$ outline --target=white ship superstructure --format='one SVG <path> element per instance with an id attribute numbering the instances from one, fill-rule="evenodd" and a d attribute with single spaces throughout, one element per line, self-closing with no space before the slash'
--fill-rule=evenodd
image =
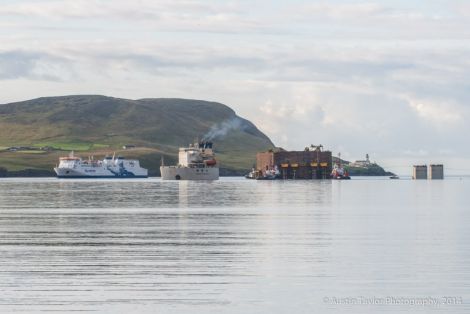
<path id="1" fill-rule="evenodd" d="M 59 165 L 53 169 L 59 178 L 148 178 L 148 173 L 147 169 L 141 168 L 138 160 L 128 160 L 123 157 L 106 157 L 102 160 L 98 160 L 96 161 L 92 159 L 84 160 L 78 157 L 74 157 L 73 152 L 67 157 L 61 157 Z"/>
<path id="2" fill-rule="evenodd" d="M 161 176 L 163 180 L 219 180 L 219 170 L 213 149 L 213 143 L 202 141 L 179 149 L 179 163 L 175 166 L 166 166 L 162 165 L 160 168 L 161 172 Z"/>

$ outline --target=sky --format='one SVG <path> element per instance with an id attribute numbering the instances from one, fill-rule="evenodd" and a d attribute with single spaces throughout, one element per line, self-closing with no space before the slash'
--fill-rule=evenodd
<path id="1" fill-rule="evenodd" d="M 288 149 L 299 150 L 311 144 L 320 144 L 349 160 L 363 159 L 366 153 L 386 168 L 401 174 L 411 174 L 412 164 L 445 163 L 447 173 L 470 174 L 470 125 L 470 2 L 449 0 L 339 1 L 274 1 L 254 0 L 250 1 L 62 0 L 0 0 L 0 104 L 45 96 L 77 94 L 95 94 L 134 99 L 154 97 L 176 97 L 217 101 L 230 106 L 241 116 L 252 121 L 279 146 Z"/>

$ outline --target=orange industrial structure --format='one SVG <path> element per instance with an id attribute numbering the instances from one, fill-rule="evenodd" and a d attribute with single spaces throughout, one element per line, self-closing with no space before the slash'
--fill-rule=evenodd
<path id="1" fill-rule="evenodd" d="M 299 151 L 271 150 L 267 152 L 257 153 L 257 170 L 264 173 L 269 170 L 278 170 L 282 179 L 324 179 L 329 178 L 332 171 L 332 155 L 331 151 L 322 151 L 323 145 L 316 146 L 312 145 L 303 151 Z"/>

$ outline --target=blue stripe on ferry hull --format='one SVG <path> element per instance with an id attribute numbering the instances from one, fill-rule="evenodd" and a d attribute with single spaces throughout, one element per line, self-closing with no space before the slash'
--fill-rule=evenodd
<path id="1" fill-rule="evenodd" d="M 94 178 L 101 179 L 133 179 L 144 178 L 148 178 L 148 176 L 57 176 L 57 178 L 62 179 L 96 179 Z"/>

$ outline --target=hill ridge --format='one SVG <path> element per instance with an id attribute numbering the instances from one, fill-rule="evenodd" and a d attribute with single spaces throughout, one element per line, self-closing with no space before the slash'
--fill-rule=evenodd
<path id="1" fill-rule="evenodd" d="M 176 154 L 179 147 L 185 145 L 219 127 L 229 127 L 227 132 L 216 132 L 215 145 L 223 168 L 222 172 L 238 174 L 250 169 L 255 159 L 256 152 L 274 147 L 272 141 L 251 122 L 237 115 L 233 109 L 220 102 L 179 98 L 143 98 L 135 100 L 99 95 L 67 95 L 43 97 L 0 105 L 0 166 L 12 170 L 24 170 L 28 168 L 42 170 L 52 169 L 59 155 L 73 149 L 78 153 L 100 155 L 114 151 L 118 151 L 131 157 L 140 158 L 144 166 L 148 167 L 153 175 L 157 174 L 161 157 L 165 155 L 165 160 L 176 162 Z M 21 153 L 8 151 L 7 147 L 24 146 L 31 148 L 49 147 L 48 151 Z M 121 151 L 124 145 L 136 146 L 136 149 Z M 230 129 L 230 121 L 236 119 L 238 127 Z"/>

